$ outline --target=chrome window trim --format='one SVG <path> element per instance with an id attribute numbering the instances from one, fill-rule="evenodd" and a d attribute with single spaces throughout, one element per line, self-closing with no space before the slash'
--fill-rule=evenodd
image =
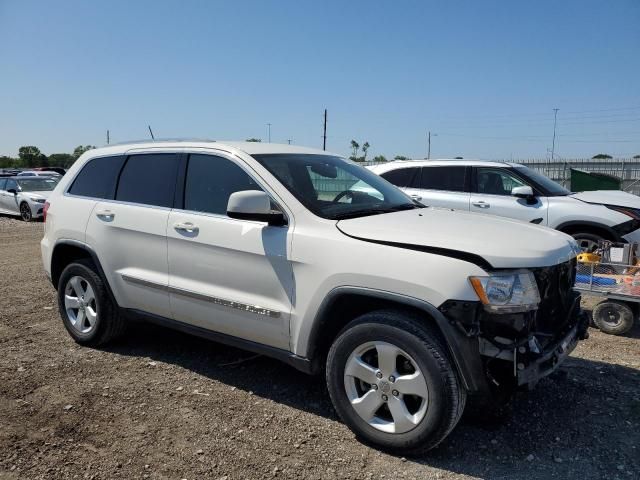
<path id="1" fill-rule="evenodd" d="M 222 298 L 209 295 L 203 294 L 186 289 L 161 284 L 126 274 L 121 274 L 123 280 L 146 287 L 157 289 L 163 291 L 196 299 L 242 311 L 275 318 L 281 317 L 281 312 L 273 310 L 257 305 L 251 305 Z"/>

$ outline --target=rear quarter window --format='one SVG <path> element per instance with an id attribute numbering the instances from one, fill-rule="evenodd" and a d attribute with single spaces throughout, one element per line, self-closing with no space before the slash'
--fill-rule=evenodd
<path id="1" fill-rule="evenodd" d="M 103 199 L 113 199 L 117 177 L 124 162 L 125 156 L 109 156 L 91 159 L 86 163 L 71 185 L 69 193 L 75 195 Z"/>
<path id="2" fill-rule="evenodd" d="M 398 187 L 407 187 L 411 185 L 412 180 L 415 175 L 418 168 L 414 167 L 409 168 L 401 168 L 389 171 L 382 174 L 380 176 L 389 182 Z"/>

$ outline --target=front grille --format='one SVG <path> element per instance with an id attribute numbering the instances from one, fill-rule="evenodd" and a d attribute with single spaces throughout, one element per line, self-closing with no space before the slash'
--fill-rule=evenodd
<path id="1" fill-rule="evenodd" d="M 558 265 L 540 268 L 533 270 L 539 291 L 541 300 L 536 317 L 536 330 L 540 332 L 555 336 L 565 331 L 565 327 L 571 319 L 571 311 L 577 294 L 573 290 L 575 279 L 577 262 L 575 258 L 570 261 Z"/>

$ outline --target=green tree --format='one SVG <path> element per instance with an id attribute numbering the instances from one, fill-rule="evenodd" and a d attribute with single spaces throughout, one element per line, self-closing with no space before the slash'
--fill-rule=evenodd
<path id="1" fill-rule="evenodd" d="M 632 157 L 635 159 L 640 159 L 640 155 L 636 155 Z"/>
<path id="2" fill-rule="evenodd" d="M 75 159 L 77 159 L 83 154 L 87 151 L 91 149 L 95 149 L 96 147 L 91 145 L 87 145 L 83 146 L 84 145 L 79 145 L 74 149 L 73 154 L 72 154 Z"/>
<path id="3" fill-rule="evenodd" d="M 366 161 L 367 152 L 370 146 L 370 144 L 366 140 L 362 147 L 363 154 L 362 159 L 363 162 Z"/>
<path id="4" fill-rule="evenodd" d="M 613 157 L 607 154 L 603 154 L 601 153 L 592 157 L 592 159 L 612 159 Z"/>
<path id="5" fill-rule="evenodd" d="M 19 157 L 21 166 L 31 168 L 40 166 L 44 163 L 42 157 L 46 158 L 37 147 L 33 146 L 23 146 L 19 148 Z"/>
<path id="6" fill-rule="evenodd" d="M 55 153 L 48 156 L 49 164 L 51 166 L 66 168 L 64 169 L 71 167 L 76 159 L 73 155 L 66 153 Z"/>
<path id="7" fill-rule="evenodd" d="M 396 155 L 394 158 L 394 160 L 409 160 L 409 158 L 405 156 L 401 155 Z"/>
<path id="8" fill-rule="evenodd" d="M 254 137 L 247 139 L 246 138 L 246 142 L 261 142 L 261 139 L 257 138 L 252 138 Z"/>
<path id="9" fill-rule="evenodd" d="M 464 158 L 460 156 L 456 156 L 455 159 L 462 159 Z"/>
<path id="10" fill-rule="evenodd" d="M 349 158 L 353 161 L 358 161 L 358 153 L 360 146 L 356 141 L 352 139 L 350 143 L 352 150 L 352 154 Z"/>
<path id="11" fill-rule="evenodd" d="M 375 162 L 385 162 L 387 161 L 386 157 L 382 155 L 379 155 L 373 158 L 374 163 Z"/>

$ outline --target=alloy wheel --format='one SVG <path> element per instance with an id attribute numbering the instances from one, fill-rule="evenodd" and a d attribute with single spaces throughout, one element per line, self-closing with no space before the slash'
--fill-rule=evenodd
<path id="1" fill-rule="evenodd" d="M 375 341 L 362 344 L 354 350 L 347 360 L 344 372 L 344 384 L 348 399 L 356 413 L 373 428 L 388 433 L 405 433 L 416 427 L 422 420 L 426 414 L 429 398 L 427 383 L 422 372 L 413 358 L 397 346 L 384 341 Z"/>
<path id="2" fill-rule="evenodd" d="M 80 333 L 85 334 L 89 333 L 95 327 L 98 315 L 97 305 L 94 291 L 90 284 L 83 278 L 79 276 L 75 276 L 69 279 L 65 288 L 65 294 L 64 301 L 66 313 L 72 326 Z"/>
<path id="3" fill-rule="evenodd" d="M 22 220 L 27 222 L 31 220 L 32 216 L 32 213 L 30 208 L 28 204 L 24 203 L 23 202 L 20 206 L 20 212 Z"/>

